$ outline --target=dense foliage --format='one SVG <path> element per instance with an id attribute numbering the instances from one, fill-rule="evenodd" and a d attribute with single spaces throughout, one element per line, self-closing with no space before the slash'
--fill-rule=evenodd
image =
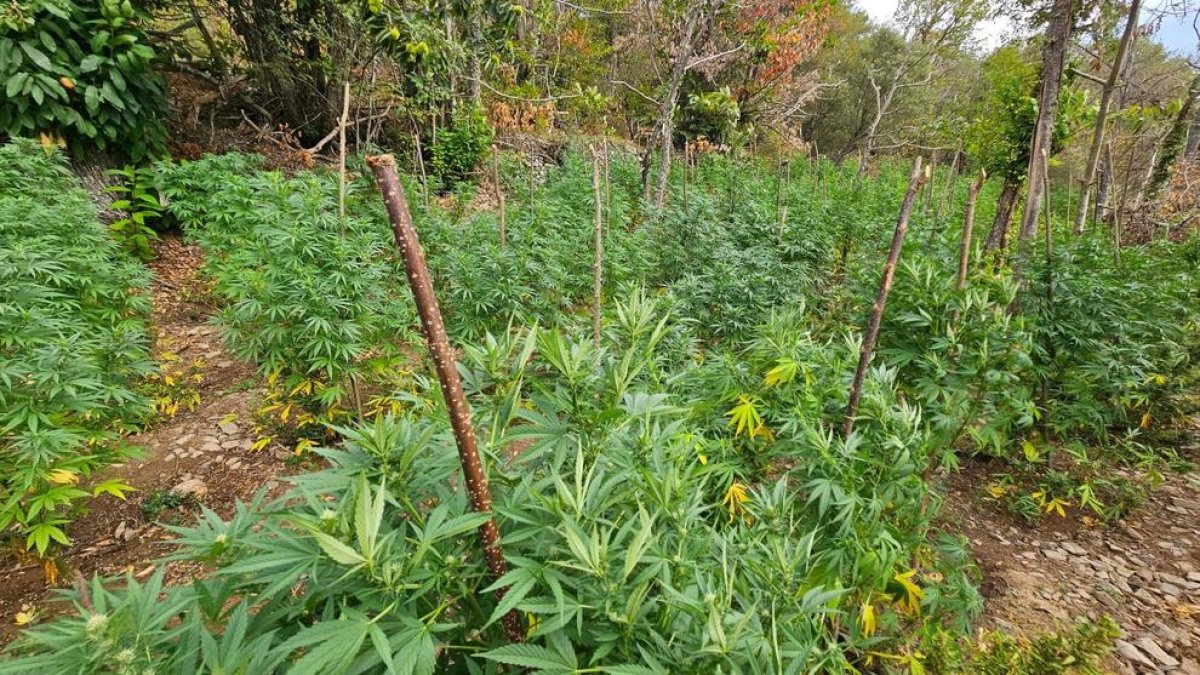
<path id="1" fill-rule="evenodd" d="M 228 522 L 209 512 L 197 526 L 180 527 L 177 557 L 214 566 L 213 577 L 163 590 L 160 577 L 111 590 L 97 582 L 79 616 L 29 630 L 1 671 L 95 672 L 117 662 L 126 670 L 289 672 L 321 671 L 494 672 L 500 663 L 552 672 L 658 672 L 674 666 L 700 672 L 850 671 L 878 661 L 911 668 L 938 662 L 949 672 L 1075 659 L 1089 668 L 1113 636 L 1110 624 L 1088 624 L 1023 647 L 992 636 L 995 649 L 982 654 L 959 640 L 982 607 L 966 542 L 934 527 L 940 500 L 936 476 L 971 455 L 987 455 L 1008 468 L 991 492 L 1021 516 L 1078 509 L 1116 518 L 1138 500 L 1138 487 L 1103 475 L 1104 461 L 1158 467 L 1166 457 L 1140 436 L 1176 415 L 1171 402 L 1198 344 L 1197 242 L 1122 250 L 1120 265 L 1103 234 L 1059 240 L 1051 258 L 1030 260 L 1022 281 L 985 260 L 957 287 L 957 217 L 963 180 L 941 170 L 947 205 L 931 192 L 919 204 L 853 434 L 838 433 L 879 266 L 903 186 L 900 167 L 885 167 L 873 181 L 856 181 L 853 168 L 793 166 L 790 180 L 759 165 L 705 152 L 689 174 L 688 201 L 676 197 L 656 218 L 639 213 L 637 158 L 614 153 L 605 244 L 602 341 L 596 348 L 587 329 L 591 307 L 592 167 L 584 153 L 571 152 L 542 178 L 506 156 L 501 178 L 513 196 L 502 249 L 495 214 L 474 208 L 469 184 L 427 209 L 413 188 L 413 210 L 451 331 L 463 347 L 460 368 L 479 430 L 510 573 L 493 585 L 474 546 L 478 517 L 456 485 L 457 460 L 438 390 L 411 356 L 416 321 L 377 196 L 353 162 L 344 222 L 337 217 L 337 175 L 321 170 L 287 176 L 237 154 L 157 167 L 157 179 L 185 232 L 203 247 L 228 344 L 259 364 L 270 385 L 266 411 L 280 424 L 296 424 L 329 467 L 300 478 L 288 498 L 245 506 Z M 529 633 L 526 645 L 508 645 L 496 620 L 516 608 Z M 347 401 L 358 382 L 376 395 L 358 416 Z M 511 588 L 499 605 L 489 591 L 500 584 Z"/>
<path id="2" fill-rule="evenodd" d="M 81 480 L 127 453 L 122 435 L 149 412 L 149 402 L 137 390 L 137 379 L 155 369 L 148 350 L 145 321 L 149 306 L 143 291 L 147 273 L 116 246 L 88 198 L 57 154 L 48 156 L 36 144 L 26 141 L 0 147 L 0 538 L 22 537 L 24 546 L 45 554 L 52 542 L 69 543 L 64 528 L 78 502 L 91 495 L 107 491 L 120 496 L 124 485 L 108 480 L 86 489 Z"/>
<path id="3" fill-rule="evenodd" d="M 139 15 L 129 0 L 78 2 L 71 0 L 23 0 L 0 7 L 0 85 L 5 95 L 0 101 L 0 130 L 12 136 L 43 134 L 66 140 L 74 149 L 98 148 L 140 160 L 160 150 L 165 139 L 166 95 L 162 79 L 152 66 L 155 55 L 138 23 Z"/>

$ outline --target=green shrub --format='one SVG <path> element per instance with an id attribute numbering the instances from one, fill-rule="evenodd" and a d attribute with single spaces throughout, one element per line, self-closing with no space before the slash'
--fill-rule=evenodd
<path id="1" fill-rule="evenodd" d="M 44 134 L 49 137 L 63 137 L 72 148 L 96 148 L 126 154 L 135 161 L 158 152 L 166 139 L 162 120 L 166 112 L 166 96 L 163 81 L 153 69 L 154 52 L 137 23 L 141 18 L 129 0 L 19 0 L 0 6 L 0 86 L 5 94 L 0 100 L 0 130 L 12 136 Z"/>
<path id="2" fill-rule="evenodd" d="M 68 543 L 64 528 L 72 507 L 90 494 L 121 493 L 125 486 L 110 480 L 84 490 L 80 480 L 129 452 L 121 437 L 149 413 L 149 402 L 135 391 L 136 380 L 155 369 L 148 350 L 145 319 L 149 309 L 145 271 L 120 251 L 98 219 L 87 193 L 79 187 L 59 157 L 49 157 L 33 142 L 20 141 L 0 148 L 0 431 L 0 533 L 24 536 L 26 545 L 44 555 L 53 542 Z"/>
<path id="3" fill-rule="evenodd" d="M 162 227 L 166 211 L 155 184 L 156 173 L 150 168 L 128 166 L 123 169 L 108 171 L 109 175 L 119 178 L 121 182 L 107 189 L 119 197 L 109 204 L 109 209 L 123 212 L 124 216 L 110 223 L 109 227 L 115 238 L 123 247 L 145 262 L 153 258 L 152 242 L 159 240 L 157 229 Z"/>
<path id="4" fill-rule="evenodd" d="M 452 125 L 438 131 L 432 150 L 432 163 L 434 171 L 442 180 L 447 187 L 459 182 L 467 180 L 483 160 L 494 137 L 494 130 L 490 127 L 482 110 L 464 106 L 456 109 Z"/>

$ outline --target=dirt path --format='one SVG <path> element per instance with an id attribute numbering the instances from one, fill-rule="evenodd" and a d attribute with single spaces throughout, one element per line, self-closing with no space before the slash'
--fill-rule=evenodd
<path id="1" fill-rule="evenodd" d="M 986 470 L 974 471 L 972 466 L 952 485 L 945 504 L 949 523 L 969 538 L 984 578 L 983 588 L 986 604 L 983 626 L 1026 635 L 1106 614 L 1117 620 L 1124 633 L 1106 666 L 1114 673 L 1177 673 L 1200 675 L 1200 475 L 1166 473 L 1164 482 L 1133 515 L 1112 526 L 1085 527 L 1077 518 L 1044 517 L 1034 526 L 1019 524 L 993 504 L 985 503 L 979 496 L 989 477 Z M 1193 460 L 1200 458 L 1200 428 L 1184 451 Z"/>
<path id="2" fill-rule="evenodd" d="M 228 517 L 238 499 L 250 499 L 262 485 L 275 490 L 291 453 L 274 448 L 254 452 L 253 414 L 261 391 L 254 367 L 225 353 L 216 327 L 207 323 L 212 311 L 198 270 L 203 258 L 197 248 L 185 245 L 178 236 L 169 236 L 157 245 L 152 288 L 155 356 L 173 355 L 173 368 L 187 376 L 199 374 L 202 380 L 191 384 L 200 400 L 193 410 L 181 409 L 177 415 L 130 439 L 131 444 L 144 449 L 145 457 L 111 467 L 104 476 L 119 478 L 137 489 L 124 502 L 108 495 L 96 499 L 67 529 L 74 545 L 62 555 L 63 584 L 69 584 L 76 570 L 86 577 L 98 572 L 107 576 L 129 570 L 142 579 L 154 572 L 157 559 L 167 551 L 163 544 L 170 536 L 159 523 L 188 523 L 202 504 Z M 29 604 L 44 614 L 54 611 L 42 566 L 35 559 L 0 558 L 0 643 L 13 634 L 15 614 Z M 167 577 L 170 582 L 186 581 L 199 571 L 184 563 L 172 563 Z"/>

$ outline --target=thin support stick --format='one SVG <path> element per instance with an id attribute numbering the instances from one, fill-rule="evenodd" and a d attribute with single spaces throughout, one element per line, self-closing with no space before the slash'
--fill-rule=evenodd
<path id="1" fill-rule="evenodd" d="M 965 285 L 966 278 L 969 265 L 976 205 L 978 195 L 986 179 L 986 170 L 981 170 L 978 179 L 970 186 L 967 197 L 965 218 L 960 245 L 959 263 L 956 289 L 961 290 Z"/>
<path id="2" fill-rule="evenodd" d="M 600 345 L 601 327 L 602 277 L 603 242 L 603 203 L 601 199 L 600 168 L 600 163 L 596 150 L 591 146 L 593 169 L 592 179 L 594 203 L 594 246 L 593 279 L 594 292 L 593 303 L 593 335 L 594 347 L 598 350 Z"/>
<path id="3" fill-rule="evenodd" d="M 468 494 L 474 511 L 491 515 L 491 498 L 486 476 L 481 463 L 470 413 L 456 367 L 454 352 L 449 343 L 429 272 L 396 169 L 394 157 L 390 155 L 368 157 L 368 161 L 384 199 L 392 226 L 395 243 L 404 261 L 409 283 L 450 416 L 450 420 L 458 448 Z M 502 550 L 499 531 L 494 518 L 489 517 L 479 528 L 479 535 L 489 572 L 493 580 L 501 579 L 508 570 Z M 515 643 L 523 642 L 524 634 L 518 613 L 514 610 L 505 615 L 502 621 L 509 640 Z M 507 588 L 496 590 L 497 602 L 502 600 Z"/>
<path id="4" fill-rule="evenodd" d="M 863 384 L 878 336 L 888 296 L 892 286 L 896 267 L 904 240 L 915 199 L 930 173 L 927 169 L 923 174 L 921 159 L 919 155 L 915 160 L 886 263 L 884 267 L 879 289 L 866 330 L 860 351 L 860 357 L 849 395 L 842 432 L 843 437 L 849 437 L 852 432 L 860 401 Z"/>
<path id="5" fill-rule="evenodd" d="M 346 190 L 346 128 L 348 123 L 350 100 L 350 85 L 346 81 L 343 88 L 343 103 L 342 112 L 339 122 L 339 221 L 341 233 L 344 237 L 346 224 L 346 210 L 345 206 Z"/>
<path id="6" fill-rule="evenodd" d="M 611 232 L 612 196 L 611 189 L 611 176 L 610 167 L 612 150 L 607 135 L 604 139 L 603 151 L 604 149 L 604 173 L 605 217 L 604 231 L 606 236 Z"/>
<path id="7" fill-rule="evenodd" d="M 502 252 L 506 247 L 506 207 L 505 198 L 500 179 L 498 152 L 497 148 L 493 144 L 492 148 L 493 180 L 495 187 L 496 196 L 498 201 L 499 217 L 499 247 Z"/>
<path id="8" fill-rule="evenodd" d="M 419 133 L 413 132 L 414 149 L 421 178 L 422 198 L 423 206 L 428 210 L 428 193 L 427 178 L 425 166 L 423 159 L 423 152 Z"/>

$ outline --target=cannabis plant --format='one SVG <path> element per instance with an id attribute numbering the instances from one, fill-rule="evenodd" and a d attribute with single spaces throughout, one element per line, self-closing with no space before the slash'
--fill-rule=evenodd
<path id="1" fill-rule="evenodd" d="M 69 544 L 65 529 L 73 509 L 85 497 L 107 491 L 119 496 L 126 487 L 113 480 L 86 487 L 83 481 L 94 472 L 128 452 L 121 437 L 149 412 L 148 400 L 136 392 L 137 379 L 153 370 L 146 333 L 146 272 L 115 245 L 83 190 L 67 170 L 61 156 L 47 156 L 41 147 L 26 140 L 0 147 L 0 523 L 0 533 L 22 537 L 24 546 L 44 555 L 53 544 Z"/>

